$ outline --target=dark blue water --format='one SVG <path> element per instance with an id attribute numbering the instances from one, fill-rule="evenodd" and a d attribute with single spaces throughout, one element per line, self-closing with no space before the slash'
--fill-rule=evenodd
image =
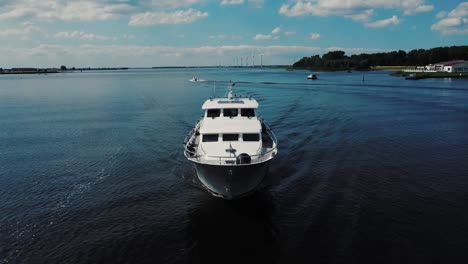
<path id="1" fill-rule="evenodd" d="M 23 76 L 0 76 L 0 263 L 248 263 L 364 263 L 467 263 L 468 252 L 468 80 L 436 79 L 409 81 L 378 72 L 363 73 L 318 73 L 319 80 L 311 81 L 305 79 L 308 72 L 265 69 L 161 69 L 117 72 L 96 72 Z M 199 186 L 193 169 L 182 155 L 182 141 L 201 114 L 201 105 L 211 94 L 223 95 L 228 80 L 237 81 L 236 93 L 255 97 L 260 103 L 260 112 L 276 133 L 279 141 L 279 153 L 259 191 L 251 197 L 232 202 L 213 197 Z M 202 79 L 218 81 L 215 90 L 213 82 L 195 83 L 187 82 L 195 75 Z"/>

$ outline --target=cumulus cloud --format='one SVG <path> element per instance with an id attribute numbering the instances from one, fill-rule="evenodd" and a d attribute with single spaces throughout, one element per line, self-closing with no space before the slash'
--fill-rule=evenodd
<path id="1" fill-rule="evenodd" d="M 26 18 L 31 20 L 76 22 L 85 21 L 101 21 L 114 20 L 122 18 L 127 18 L 131 15 L 139 15 L 147 13 L 152 13 L 174 11 L 178 8 L 192 6 L 208 1 L 206 0 L 180 0 L 176 1 L 170 0 L 140 0 L 136 1 L 124 0 L 33 0 L 0 0 L 0 21 L 4 20 L 21 19 Z"/>
<path id="2" fill-rule="evenodd" d="M 55 39 L 56 38 L 77 39 L 85 41 L 105 41 L 114 40 L 117 38 L 106 36 L 93 34 L 91 33 L 87 33 L 80 31 L 73 31 L 71 32 L 59 32 L 54 35 Z"/>
<path id="3" fill-rule="evenodd" d="M 365 24 L 367 27 L 376 28 L 386 27 L 392 25 L 397 25 L 401 22 L 399 18 L 396 16 L 392 16 L 391 18 L 379 20 L 372 22 L 367 23 Z"/>
<path id="4" fill-rule="evenodd" d="M 369 21 L 370 20 L 373 15 L 374 17 L 375 11 L 372 9 L 366 9 L 368 10 L 364 10 L 355 14 L 347 15 L 344 16 L 347 18 L 349 18 L 355 21 L 362 22 L 364 23 Z"/>
<path id="5" fill-rule="evenodd" d="M 437 31 L 444 35 L 468 35 L 468 2 L 463 2 L 458 5 L 455 9 L 451 11 L 447 14 L 447 12 L 440 12 L 436 15 L 439 21 L 431 26 L 431 30 Z"/>
<path id="6" fill-rule="evenodd" d="M 292 17 L 309 15 L 314 16 L 342 16 L 363 23 L 368 23 L 375 13 L 375 9 L 399 9 L 406 15 L 410 15 L 416 13 L 427 12 L 432 10 L 434 6 L 425 4 L 426 0 L 364 0 L 342 1 L 318 0 L 296 0 L 291 3 L 282 5 L 279 10 L 279 14 Z"/>
<path id="7" fill-rule="evenodd" d="M 40 20 L 53 21 L 59 20 L 64 21 L 88 21 L 109 20 L 121 18 L 122 14 L 126 14 L 134 10 L 134 6 L 122 1 L 113 2 L 104 0 L 93 1 L 89 0 L 66 1 L 48 0 L 34 1 L 36 0 L 18 0 L 14 1 L 6 1 L 0 8 L 0 20 L 17 19 L 24 18 Z"/>
<path id="8" fill-rule="evenodd" d="M 32 34 L 37 33 L 42 31 L 39 27 L 35 26 L 35 24 L 30 22 L 23 22 L 19 27 L 4 29 L 0 29 L 0 38 L 5 38 L 20 37 L 21 39 L 25 39 L 29 38 Z"/>
<path id="9" fill-rule="evenodd" d="M 247 0 L 248 3 L 250 7 L 257 8 L 262 8 L 264 4 L 264 0 Z M 245 3 L 245 0 L 222 0 L 221 3 L 221 5 L 240 5 Z"/>
<path id="10" fill-rule="evenodd" d="M 206 2 L 206 0 L 176 0 L 178 1 L 172 0 L 140 0 L 140 2 L 143 6 L 147 8 L 152 9 L 157 8 L 155 9 L 162 10 L 175 9 L 183 7 L 187 7 Z"/>
<path id="11" fill-rule="evenodd" d="M 294 31 L 287 31 L 283 33 L 287 36 L 297 35 L 296 34 L 296 32 Z"/>
<path id="12" fill-rule="evenodd" d="M 436 18 L 440 19 L 444 18 L 447 14 L 447 12 L 445 11 L 441 11 L 437 13 Z"/>
<path id="13" fill-rule="evenodd" d="M 132 15 L 128 24 L 131 26 L 149 26 L 167 24 L 184 24 L 191 23 L 204 18 L 208 17 L 208 13 L 200 11 L 191 8 L 187 10 L 179 10 L 171 12 L 148 12 Z"/>
<path id="14" fill-rule="evenodd" d="M 321 36 L 320 34 L 316 33 L 310 33 L 310 39 L 315 40 L 319 39 Z"/>
<path id="15" fill-rule="evenodd" d="M 421 6 L 417 6 L 414 10 L 415 13 L 419 13 L 428 12 L 432 11 L 434 7 L 431 5 L 419 5 Z"/>
<path id="16" fill-rule="evenodd" d="M 244 3 L 244 0 L 222 0 L 221 5 L 239 5 Z"/>
<path id="17" fill-rule="evenodd" d="M 274 36 L 270 34 L 258 34 L 252 39 L 257 40 L 275 40 L 279 38 L 278 36 Z"/>
<path id="18" fill-rule="evenodd" d="M 279 38 L 278 34 L 281 33 L 281 28 L 279 27 L 275 27 L 271 32 L 271 34 L 258 34 L 252 38 L 255 40 L 275 40 L 279 39 Z"/>

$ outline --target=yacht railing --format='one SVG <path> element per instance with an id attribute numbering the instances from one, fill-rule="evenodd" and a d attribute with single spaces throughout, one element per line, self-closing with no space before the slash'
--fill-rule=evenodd
<path id="1" fill-rule="evenodd" d="M 184 154 L 187 159 L 204 164 L 233 166 L 236 165 L 246 165 L 244 164 L 236 164 L 236 155 L 231 154 L 224 156 L 216 156 L 206 155 L 206 153 L 201 146 L 194 146 L 193 144 L 196 138 L 196 133 L 199 128 L 199 121 L 195 127 L 195 128 L 191 130 L 187 136 L 184 141 Z M 260 121 L 266 130 L 264 131 L 271 140 L 273 144 L 272 148 L 261 147 L 256 155 L 250 155 L 251 159 L 250 165 L 264 162 L 274 157 L 277 153 L 277 139 L 275 135 L 271 129 L 263 122 L 263 119 L 260 119 Z"/>

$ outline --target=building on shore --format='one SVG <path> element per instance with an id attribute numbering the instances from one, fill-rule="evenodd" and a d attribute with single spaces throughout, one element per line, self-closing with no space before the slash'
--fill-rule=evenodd
<path id="1" fill-rule="evenodd" d="M 431 64 L 424 66 L 419 66 L 414 68 L 403 70 L 406 72 L 446 72 L 450 73 L 455 72 L 468 72 L 468 61 L 462 60 L 450 60 L 452 61 L 438 62 L 440 63 Z"/>
<path id="2" fill-rule="evenodd" d="M 449 61 L 441 62 L 431 65 L 426 66 L 426 70 L 427 69 L 435 70 L 437 72 L 468 72 L 468 62 L 463 60 L 451 60 L 453 61 Z"/>

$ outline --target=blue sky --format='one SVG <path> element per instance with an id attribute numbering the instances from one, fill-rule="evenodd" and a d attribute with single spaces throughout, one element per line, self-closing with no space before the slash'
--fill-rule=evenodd
<path id="1" fill-rule="evenodd" d="M 260 58 L 267 64 L 290 64 L 302 57 L 325 53 L 331 50 L 344 50 L 348 54 L 380 52 L 401 49 L 406 50 L 468 44 L 468 2 L 452 0 L 441 1 L 429 0 L 180 0 L 12 0 L 0 0 L 0 67 L 56 67 L 62 65 L 79 67 L 146 66 L 175 66 L 260 64 Z"/>

